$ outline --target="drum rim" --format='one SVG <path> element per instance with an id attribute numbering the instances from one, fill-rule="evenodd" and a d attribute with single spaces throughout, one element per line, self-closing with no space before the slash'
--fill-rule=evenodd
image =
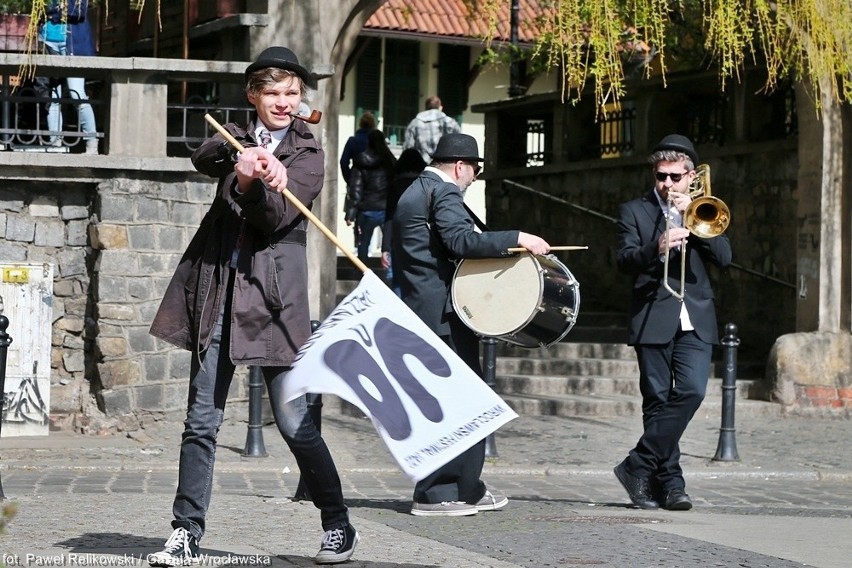
<path id="1" fill-rule="evenodd" d="M 549 342 L 540 342 L 535 346 L 529 346 L 519 343 L 514 343 L 520 347 L 529 348 L 541 347 L 546 349 L 562 340 L 574 327 L 579 316 L 580 294 L 580 283 L 567 266 L 557 258 L 551 255 L 547 258 L 560 266 L 567 274 L 574 286 L 574 304 L 573 308 L 574 314 L 574 318 L 562 333 L 556 338 Z M 514 331 L 517 331 L 526 327 L 534 318 L 535 314 L 521 327 Z"/>

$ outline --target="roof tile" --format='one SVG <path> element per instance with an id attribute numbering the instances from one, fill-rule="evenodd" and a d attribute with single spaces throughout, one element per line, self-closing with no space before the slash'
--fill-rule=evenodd
<path id="1" fill-rule="evenodd" d="M 369 18 L 365 25 L 366 29 L 417 33 L 460 38 L 483 38 L 488 28 L 484 13 L 471 14 L 463 0 L 388 0 Z M 533 42 L 537 34 L 535 19 L 541 11 L 536 0 L 526 0 L 520 3 L 519 22 L 519 40 L 528 43 Z M 506 7 L 501 12 L 496 39 L 508 41 L 510 32 L 509 25 L 510 4 L 506 1 Z"/>

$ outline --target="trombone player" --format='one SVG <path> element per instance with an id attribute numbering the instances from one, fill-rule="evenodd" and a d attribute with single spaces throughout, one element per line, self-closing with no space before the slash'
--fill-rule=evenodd
<path id="1" fill-rule="evenodd" d="M 724 203 L 705 203 L 704 197 L 693 199 L 693 188 L 701 180 L 696 171 L 698 156 L 691 141 L 682 135 L 672 134 L 663 138 L 650 155 L 655 187 L 643 196 L 620 205 L 617 229 L 617 262 L 619 270 L 633 276 L 628 345 L 634 346 L 640 370 L 639 382 L 643 400 L 643 434 L 625 459 L 615 467 L 614 473 L 627 492 L 634 506 L 645 509 L 690 510 L 693 504 L 686 491 L 680 460 L 679 440 L 704 398 L 710 371 L 713 345 L 718 344 L 718 333 L 713 293 L 706 268 L 707 262 L 724 268 L 731 262 L 732 254 L 728 238 L 722 234 L 730 216 Z M 711 209 L 710 231 L 695 231 L 690 229 L 699 201 Z M 709 177 L 704 181 L 709 194 Z"/>

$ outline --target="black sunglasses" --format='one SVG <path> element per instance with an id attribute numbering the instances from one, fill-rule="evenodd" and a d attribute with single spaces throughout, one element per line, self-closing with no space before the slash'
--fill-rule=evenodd
<path id="1" fill-rule="evenodd" d="M 470 162 L 465 162 L 472 167 L 473 167 L 475 177 L 479 175 L 479 174 L 482 170 L 482 166 L 476 163 Z"/>
<path id="2" fill-rule="evenodd" d="M 673 183 L 677 183 L 689 172 L 679 173 L 670 173 L 666 172 L 656 171 L 655 173 L 655 177 L 657 181 L 664 182 L 666 178 L 670 177 Z"/>

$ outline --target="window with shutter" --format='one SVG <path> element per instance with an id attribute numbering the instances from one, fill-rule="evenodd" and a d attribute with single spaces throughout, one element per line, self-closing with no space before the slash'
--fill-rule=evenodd
<path id="1" fill-rule="evenodd" d="M 378 118 L 380 114 L 381 55 L 381 40 L 371 40 L 365 47 L 357 63 L 355 103 L 356 107 L 355 128 L 357 128 L 357 122 L 364 112 L 371 112 Z"/>
<path id="2" fill-rule="evenodd" d="M 461 123 L 462 114 L 468 105 L 468 87 L 470 67 L 470 46 L 440 44 L 439 49 L 438 76 L 438 95 L 442 102 L 444 112 Z"/>

